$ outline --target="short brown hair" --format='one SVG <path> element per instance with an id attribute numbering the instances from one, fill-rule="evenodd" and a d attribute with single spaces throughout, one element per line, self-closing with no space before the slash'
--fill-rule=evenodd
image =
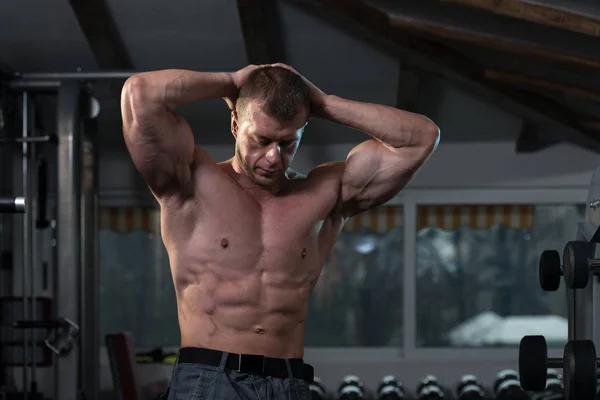
<path id="1" fill-rule="evenodd" d="M 246 81 L 240 89 L 236 103 L 236 111 L 240 114 L 244 112 L 250 101 L 254 100 L 258 101 L 263 109 L 266 113 L 282 122 L 290 122 L 303 108 L 310 114 L 310 100 L 309 89 L 301 77 L 297 74 L 285 68 L 276 66 L 277 67 L 265 67 L 257 69 L 251 72 Z"/>

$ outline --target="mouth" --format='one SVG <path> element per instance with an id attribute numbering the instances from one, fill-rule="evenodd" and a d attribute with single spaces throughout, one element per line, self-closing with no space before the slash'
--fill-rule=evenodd
<path id="1" fill-rule="evenodd" d="M 279 172 L 281 170 L 268 170 L 258 167 L 258 170 L 261 175 L 265 175 L 270 176 L 275 174 Z"/>

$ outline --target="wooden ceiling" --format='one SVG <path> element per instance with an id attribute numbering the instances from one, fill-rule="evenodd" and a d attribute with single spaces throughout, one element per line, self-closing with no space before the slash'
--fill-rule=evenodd
<path id="1" fill-rule="evenodd" d="M 396 55 L 404 61 L 404 68 L 417 68 L 437 73 L 491 100 L 496 104 L 526 118 L 523 131 L 517 142 L 517 150 L 526 152 L 539 150 L 560 140 L 566 140 L 600 152 L 600 17 L 588 9 L 588 14 L 572 8 L 574 3 L 569 2 L 571 9 L 566 8 L 563 3 L 522 0 L 436 0 L 404 1 L 360 0 L 290 0 L 331 23 L 335 24 Z M 551 123 L 563 127 L 568 136 L 560 138 L 545 138 L 536 133 L 536 123 Z M 481 50 L 495 53 L 498 58 L 513 58 L 510 69 L 494 66 L 493 57 L 480 57 Z M 533 63 L 540 63 L 561 71 L 555 76 L 541 76 L 529 66 Z M 587 103 L 581 108 L 578 103 Z"/>
<path id="2" fill-rule="evenodd" d="M 568 141 L 600 153 L 600 6 L 580 0 L 367 0 L 235 0 L 248 63 L 287 62 L 289 51 L 285 46 L 285 30 L 279 12 L 280 3 L 289 3 L 400 60 L 401 74 L 417 74 L 422 71 L 440 76 L 524 118 L 526 122 L 517 143 L 517 150 L 525 152 L 537 151 L 559 141 Z M 105 0 L 68 0 L 100 69 L 111 70 L 119 69 L 132 70 L 142 67 L 134 64 Z M 564 137 L 544 137 L 537 128 L 540 124 L 550 124 L 563 128 Z M 398 85 L 398 107 L 409 107 L 411 100 L 407 85 Z"/>

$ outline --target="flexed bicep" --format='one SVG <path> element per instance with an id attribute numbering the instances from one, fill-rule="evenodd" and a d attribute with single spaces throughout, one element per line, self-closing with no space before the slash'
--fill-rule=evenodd
<path id="1" fill-rule="evenodd" d="M 359 213 L 383 204 L 390 200 L 402 190 L 425 160 L 430 151 L 429 149 L 402 148 L 396 149 L 386 146 L 374 139 L 370 139 L 356 146 L 348 155 L 341 181 L 341 211 L 345 216 L 350 217 Z"/>

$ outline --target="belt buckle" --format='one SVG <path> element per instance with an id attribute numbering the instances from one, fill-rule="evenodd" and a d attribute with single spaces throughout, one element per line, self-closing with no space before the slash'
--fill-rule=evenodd
<path id="1" fill-rule="evenodd" d="M 238 361 L 238 372 L 255 373 L 264 373 L 265 361 L 265 357 L 261 355 L 244 354 L 240 354 Z"/>

